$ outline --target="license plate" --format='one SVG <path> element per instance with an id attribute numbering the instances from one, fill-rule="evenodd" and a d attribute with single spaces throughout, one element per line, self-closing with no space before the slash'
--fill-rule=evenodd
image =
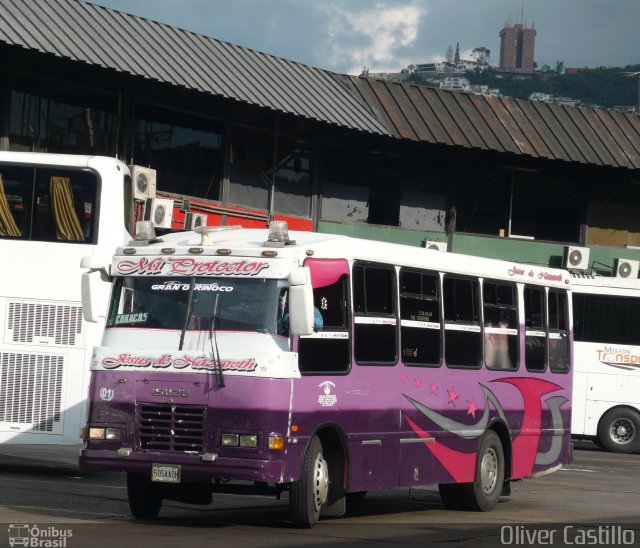
<path id="1" fill-rule="evenodd" d="M 161 464 L 152 464 L 151 475 L 151 481 L 155 482 L 176 483 L 180 483 L 181 479 L 181 465 Z"/>

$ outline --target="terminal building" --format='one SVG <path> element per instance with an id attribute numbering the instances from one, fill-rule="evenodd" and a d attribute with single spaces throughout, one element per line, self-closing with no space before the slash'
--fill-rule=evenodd
<path id="1" fill-rule="evenodd" d="M 155 172 L 156 185 L 140 206 L 146 209 L 170 199 L 174 216 L 159 228 L 181 231 L 197 223 L 266 226 L 270 219 L 287 219 L 290 228 L 356 236 L 419 246 L 432 246 L 456 252 L 563 267 L 574 250 L 583 260 L 573 268 L 615 275 L 617 260 L 640 261 L 640 118 L 632 114 L 484 96 L 330 72 L 79 0 L 14 0 L 0 4 L 0 150 L 107 155 Z M 523 39 L 515 69 L 528 70 L 527 40 Z"/>

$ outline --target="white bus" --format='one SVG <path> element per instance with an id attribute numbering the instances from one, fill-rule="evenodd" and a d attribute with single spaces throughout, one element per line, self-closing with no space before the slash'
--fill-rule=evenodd
<path id="1" fill-rule="evenodd" d="M 572 275 L 575 360 L 572 423 L 572 434 L 576 437 L 591 438 L 598 445 L 610 451 L 628 453 L 640 450 L 640 279 L 634 279 L 597 277 L 589 275 Z"/>
<path id="2" fill-rule="evenodd" d="M 132 213 L 125 204 L 131 203 L 129 169 L 121 162 L 112 158 L 0 151 L 0 443 L 43 444 L 80 444 L 79 430 L 86 413 L 85 407 L 89 377 L 88 367 L 92 348 L 100 338 L 104 325 L 86 323 L 82 317 L 80 287 L 82 257 L 89 255 L 108 263 L 115 247 L 130 239 L 125 218 Z M 103 286 L 105 311 L 108 295 L 108 283 Z"/>

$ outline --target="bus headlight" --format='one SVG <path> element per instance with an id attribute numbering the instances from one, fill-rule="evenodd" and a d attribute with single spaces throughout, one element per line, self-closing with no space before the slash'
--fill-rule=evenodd
<path id="1" fill-rule="evenodd" d="M 105 428 L 99 427 L 90 427 L 89 430 L 89 440 L 101 440 L 105 439 Z"/>
<path id="2" fill-rule="evenodd" d="M 106 427 L 90 427 L 88 440 L 98 440 L 117 441 L 121 441 L 121 430 L 118 428 Z"/>
<path id="3" fill-rule="evenodd" d="M 221 436 L 221 445 L 227 447 L 236 447 L 253 448 L 257 447 L 258 443 L 258 435 L 252 434 L 244 434 L 223 433 Z"/>
<path id="4" fill-rule="evenodd" d="M 221 442 L 222 446 L 233 447 L 237 447 L 239 443 L 239 436 L 236 434 L 223 433 L 221 436 Z"/>
<path id="5" fill-rule="evenodd" d="M 253 448 L 257 447 L 258 441 L 258 436 L 256 435 L 240 435 L 239 443 L 240 447 L 244 447 Z"/>
<path id="6" fill-rule="evenodd" d="M 111 441 L 120 441 L 121 439 L 121 432 L 119 428 L 106 428 L 105 431 L 105 439 Z"/>

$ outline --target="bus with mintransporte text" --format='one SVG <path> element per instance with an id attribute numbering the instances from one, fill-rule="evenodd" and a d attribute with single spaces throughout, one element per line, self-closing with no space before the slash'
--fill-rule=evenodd
<path id="1" fill-rule="evenodd" d="M 590 274 L 572 274 L 574 330 L 574 380 L 572 430 L 574 436 L 592 439 L 598 445 L 612 452 L 628 453 L 640 451 L 640 279 L 632 278 L 595 276 Z"/>
<path id="2" fill-rule="evenodd" d="M 158 237 L 142 222 L 132 243 L 118 248 L 110 264 L 84 260 L 83 289 L 84 311 L 90 321 L 100 316 L 92 301 L 95 288 L 109 279 L 113 285 L 102 344 L 94 349 L 91 361 L 90 404 L 80 461 L 84 469 L 126 471 L 128 499 L 134 517 L 155 519 L 165 499 L 206 505 L 217 492 L 287 495 L 294 524 L 312 527 L 321 516 L 340 516 L 369 490 L 437 484 L 446 507 L 487 511 L 510 492 L 510 482 L 551 473 L 571 461 L 570 424 L 572 380 L 571 282 L 567 271 L 333 235 L 289 231 L 285 223 L 275 221 L 265 230 L 208 227 Z M 314 308 L 322 315 L 321 329 L 314 320 Z"/>

